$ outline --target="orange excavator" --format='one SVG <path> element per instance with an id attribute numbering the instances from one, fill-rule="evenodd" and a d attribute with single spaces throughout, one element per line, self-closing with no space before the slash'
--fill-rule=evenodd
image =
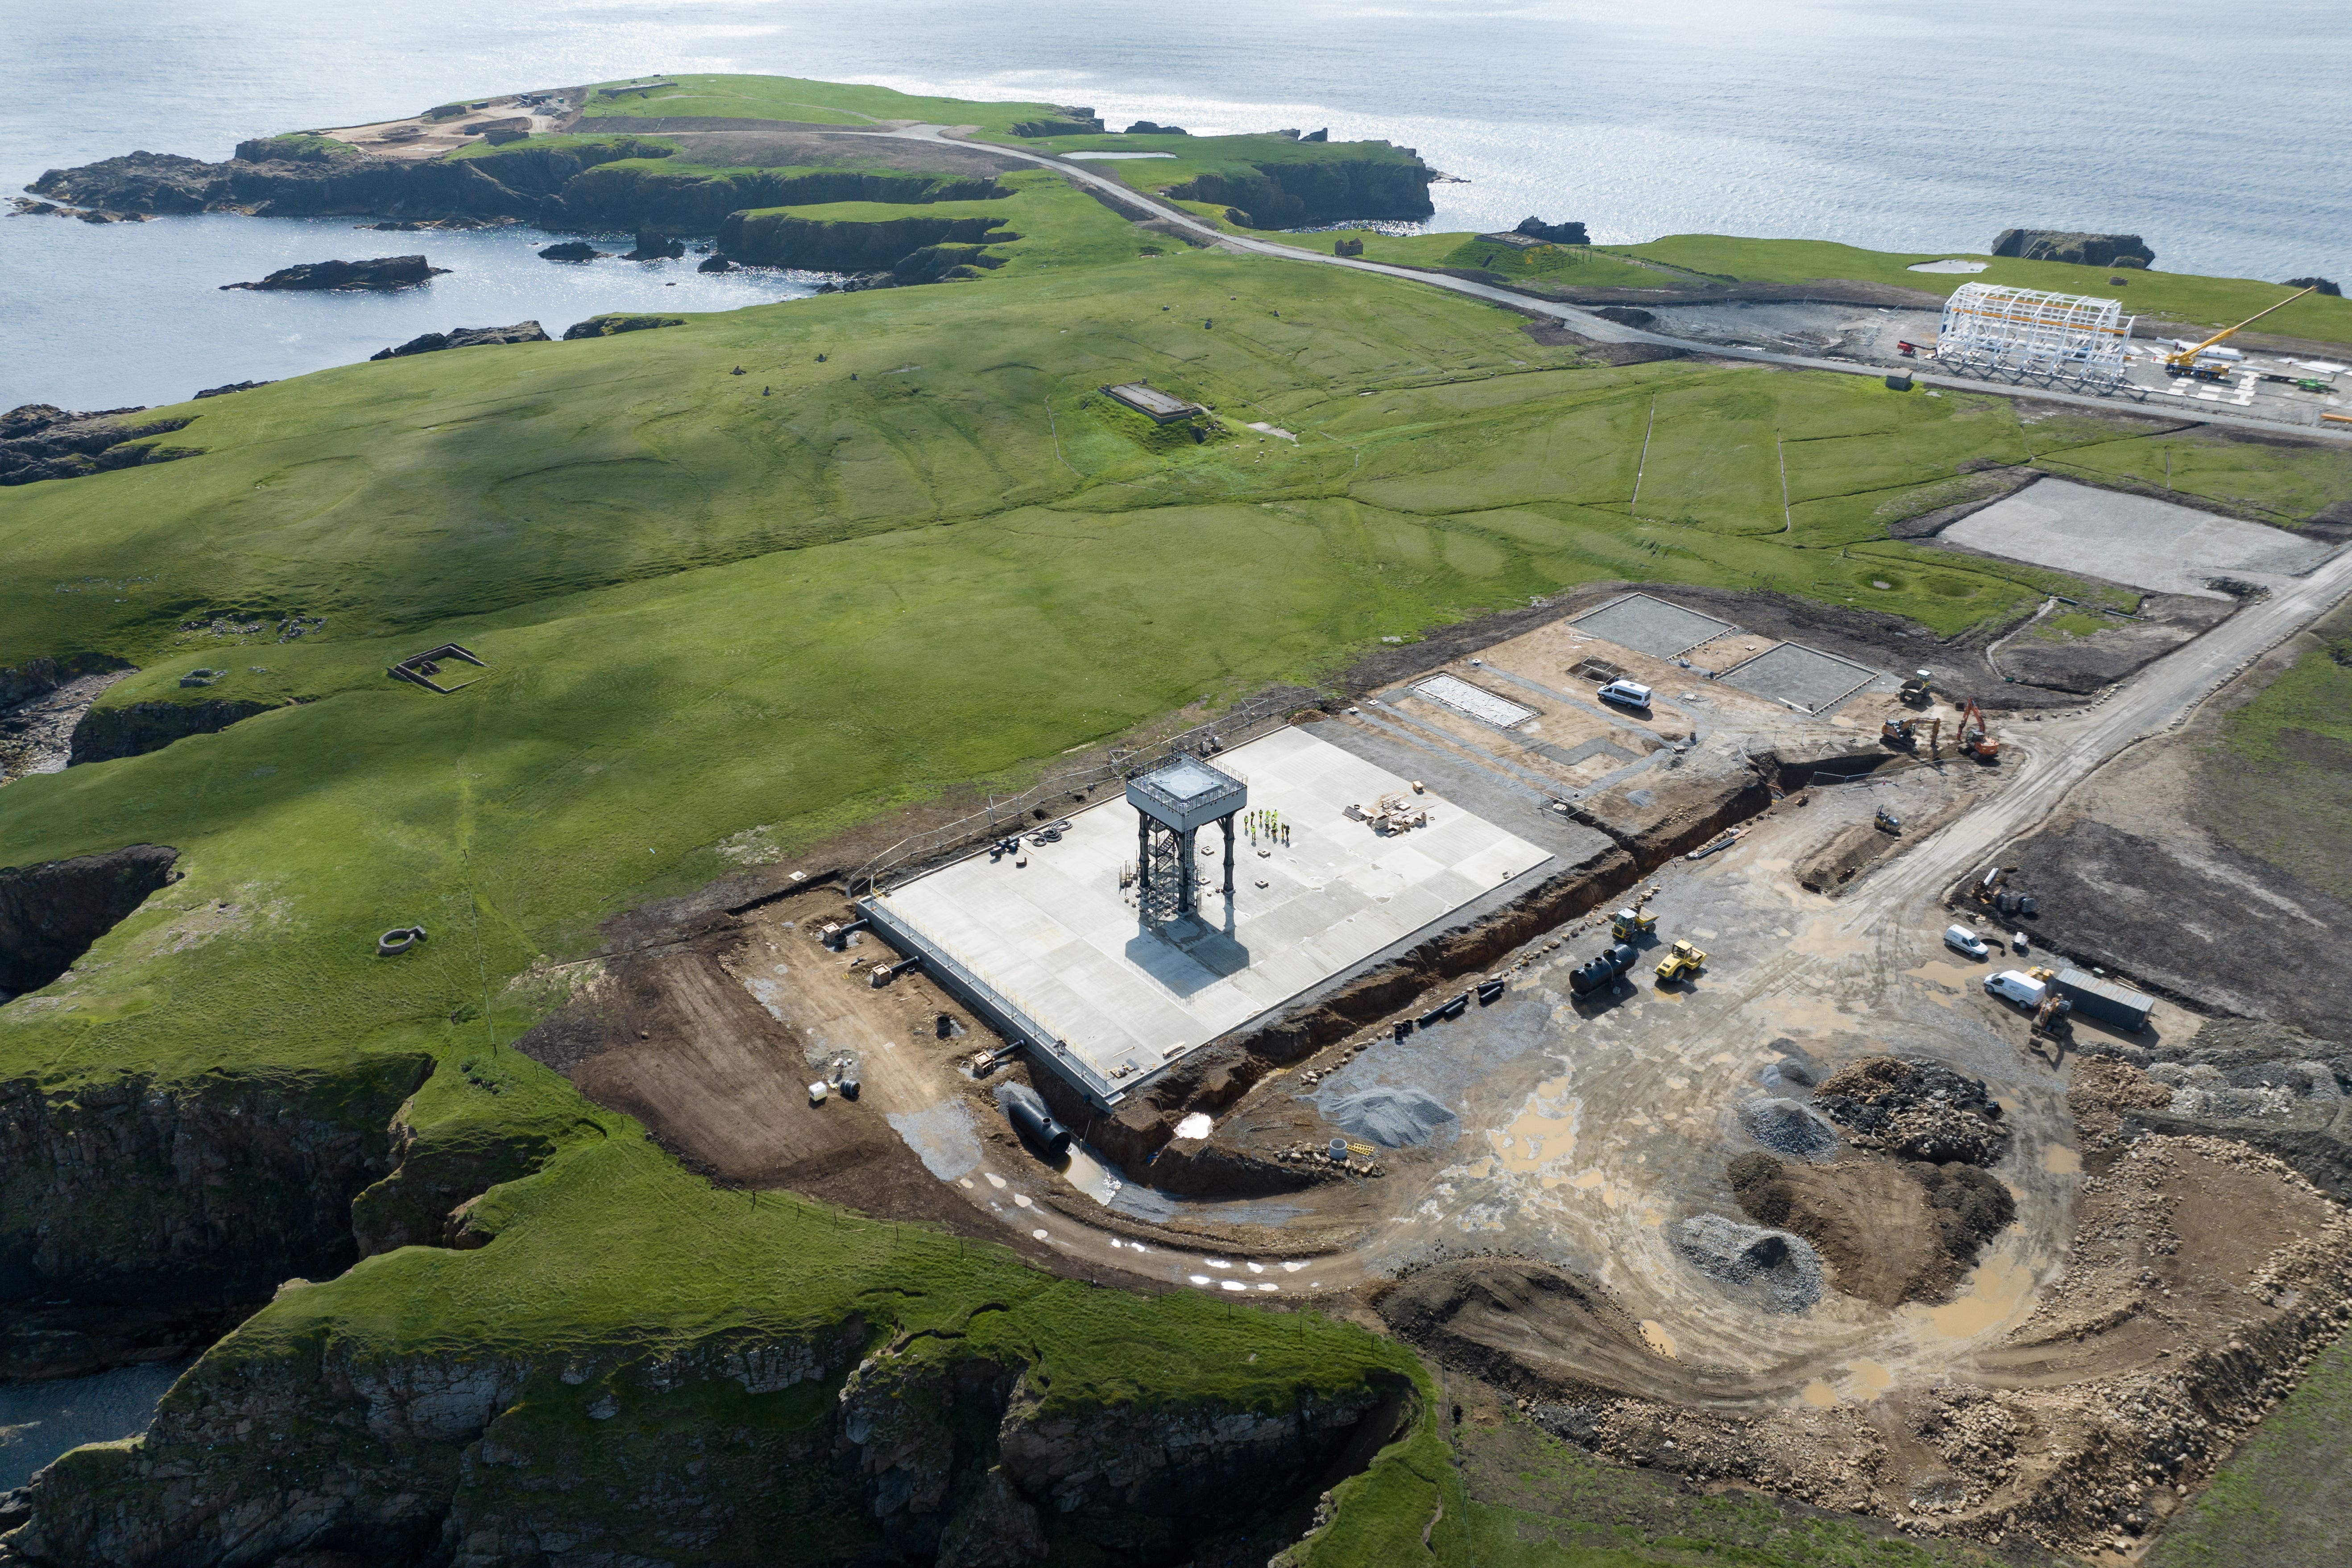
<path id="1" fill-rule="evenodd" d="M 1998 760 L 2000 743 L 1990 733 L 1982 711 L 1971 698 L 1966 704 L 1958 721 L 1957 743 L 1961 752 L 1987 762 Z"/>

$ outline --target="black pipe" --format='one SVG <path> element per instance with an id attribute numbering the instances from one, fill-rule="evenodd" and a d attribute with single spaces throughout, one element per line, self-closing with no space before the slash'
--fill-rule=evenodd
<path id="1" fill-rule="evenodd" d="M 1052 1158 L 1066 1154 L 1071 1142 L 1071 1133 L 1053 1118 L 1040 1096 L 1024 1086 L 1009 1083 L 999 1086 L 995 1093 L 1000 1107 L 1019 1135 L 1035 1151 Z"/>

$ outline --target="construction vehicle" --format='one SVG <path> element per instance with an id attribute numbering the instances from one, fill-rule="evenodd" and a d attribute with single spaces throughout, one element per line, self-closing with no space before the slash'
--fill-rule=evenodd
<path id="1" fill-rule="evenodd" d="M 1881 739 L 1884 743 L 1908 749 L 1916 744 L 1916 726 L 1917 721 L 1908 718 L 1890 717 L 1883 721 Z"/>
<path id="2" fill-rule="evenodd" d="M 1899 692 L 1900 700 L 1906 703 L 1921 704 L 1929 700 L 1932 695 L 1931 673 L 1927 668 L 1918 668 L 1913 677 L 1903 682 Z"/>
<path id="3" fill-rule="evenodd" d="M 1657 923 L 1657 917 L 1629 908 L 1617 910 L 1612 920 L 1612 933 L 1613 940 L 1622 942 L 1633 942 L 1654 933 Z"/>
<path id="4" fill-rule="evenodd" d="M 1573 995 L 1583 996 L 1613 985 L 1639 956 L 1631 944 L 1619 943 L 1570 973 L 1568 981 Z"/>
<path id="5" fill-rule="evenodd" d="M 2231 366 L 2226 363 L 2202 363 L 2200 358 L 2205 353 L 2263 317 L 2315 291 L 2315 286 L 2307 287 L 2199 343 L 2166 356 L 2163 363 L 2166 375 L 2176 378 L 2186 377 L 2207 382 L 2220 382 L 2228 380 Z"/>
<path id="6" fill-rule="evenodd" d="M 1886 808 L 1881 806 L 1876 812 L 1874 820 L 1874 828 L 1899 837 L 1901 830 L 1900 818 Z"/>
<path id="7" fill-rule="evenodd" d="M 1705 964 L 1708 955 L 1686 941 L 1677 941 L 1655 967 L 1656 983 L 1661 985 L 1668 984 L 1696 974 Z"/>
<path id="8" fill-rule="evenodd" d="M 1997 761 L 2000 751 L 2000 742 L 1990 735 L 1987 721 L 1974 700 L 1970 698 L 1966 704 L 1958 721 L 1958 747 L 1961 752 L 1986 762 Z"/>
<path id="9" fill-rule="evenodd" d="M 2053 989 L 2034 1012 L 2030 1027 L 2030 1036 L 2059 1039 L 2071 1032 L 2070 1014 L 2073 1009 L 2073 1001 Z"/>

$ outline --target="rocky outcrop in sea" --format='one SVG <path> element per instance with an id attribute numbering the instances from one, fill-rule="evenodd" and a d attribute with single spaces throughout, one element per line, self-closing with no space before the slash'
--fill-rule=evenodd
<path id="1" fill-rule="evenodd" d="M 355 261 L 332 260 L 280 268 L 260 280 L 222 285 L 223 290 L 243 289 L 310 291 L 337 290 L 389 290 L 416 286 L 451 269 L 431 266 L 425 256 L 420 254 Z"/>

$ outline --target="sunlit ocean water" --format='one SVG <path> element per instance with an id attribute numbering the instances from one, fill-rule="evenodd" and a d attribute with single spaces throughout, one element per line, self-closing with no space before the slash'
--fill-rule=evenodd
<path id="1" fill-rule="evenodd" d="M 1332 5 L 1200 0 L 1178 8 L 1076 0 L 1052 7 L 971 0 L 821 6 L 803 0 L 541 0 L 528 5 L 423 0 L 393 9 L 121 0 L 103 7 L 0 0 L 0 30 L 20 68 L 0 105 L 0 182 L 10 193 L 44 169 L 140 148 L 219 158 L 247 134 L 386 118 L 446 98 L 666 70 L 746 70 L 877 81 L 911 90 L 1091 103 L 1116 125 L 1144 117 L 1212 132 L 1294 127 L 1408 144 L 1462 183 L 1434 185 L 1437 227 L 1486 229 L 1530 215 L 1584 220 L 1603 242 L 1693 231 L 1817 237 L 1898 250 L 1980 249 L 2010 225 L 2127 230 L 2146 236 L 2165 268 L 2270 278 L 2352 274 L 2352 139 L 2340 134 L 2352 65 L 2352 11 L 2329 0 L 2273 0 L 2232 12 L 2194 0 L 2091 0 L 2005 16 L 1930 0 L 1789 0 Z M 32 399 L 83 407 L 173 400 L 206 385 L 343 363 L 425 331 L 537 318 L 551 331 L 600 310 L 721 308 L 810 292 L 808 279 L 694 274 L 691 262 L 563 268 L 536 259 L 536 234 L 354 234 L 345 224 L 207 217 L 100 227 L 50 218 L 0 218 L 0 407 Z M 217 293 L 217 286 L 296 261 L 422 250 L 454 272 L 406 295 L 357 298 Z"/>

